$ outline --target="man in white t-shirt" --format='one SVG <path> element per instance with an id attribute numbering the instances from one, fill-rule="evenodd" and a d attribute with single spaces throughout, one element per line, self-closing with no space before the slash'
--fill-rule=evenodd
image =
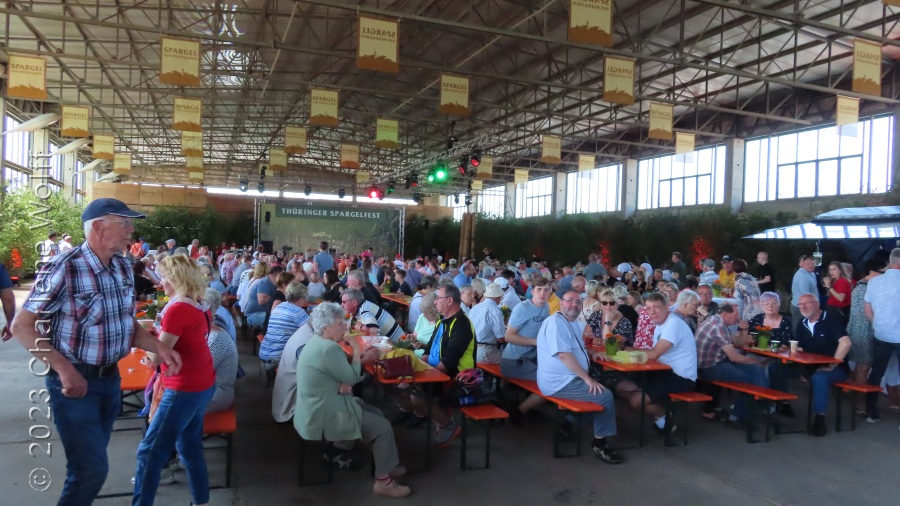
<path id="1" fill-rule="evenodd" d="M 883 274 L 870 280 L 864 296 L 865 303 L 864 310 L 865 315 L 872 324 L 874 331 L 873 350 L 874 360 L 868 379 L 868 385 L 880 386 L 893 354 L 900 360 L 900 248 L 894 248 L 890 254 L 889 267 Z M 867 394 L 867 423 L 877 423 L 881 419 L 877 406 L 880 392 Z"/>
<path id="2" fill-rule="evenodd" d="M 645 303 L 646 311 L 656 326 L 653 339 L 654 347 L 646 352 L 649 359 L 658 361 L 671 367 L 672 371 L 656 371 L 647 375 L 647 380 L 642 389 L 629 380 L 623 380 L 616 386 L 616 391 L 634 409 L 639 411 L 644 397 L 644 412 L 654 417 L 658 431 L 664 434 L 674 432 L 675 428 L 674 422 L 666 425 L 665 406 L 669 393 L 694 391 L 697 374 L 697 349 L 693 334 L 689 326 L 681 319 L 670 313 L 665 295 L 657 292 L 647 295 Z"/>
<path id="3" fill-rule="evenodd" d="M 562 398 L 596 403 L 605 409 L 593 414 L 593 434 L 592 453 L 601 460 L 610 464 L 619 464 L 623 459 L 607 445 L 607 437 L 616 435 L 616 426 L 615 403 L 612 393 L 589 375 L 589 362 L 592 358 L 585 348 L 581 337 L 585 326 L 577 320 L 582 308 L 582 300 L 579 293 L 569 289 L 561 298 L 559 312 L 545 319 L 542 324 L 537 337 L 537 382 L 542 394 Z M 606 358 L 598 354 L 598 358 Z"/>

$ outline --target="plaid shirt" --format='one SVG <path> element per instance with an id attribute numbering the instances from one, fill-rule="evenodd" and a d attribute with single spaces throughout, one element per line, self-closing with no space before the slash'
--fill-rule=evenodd
<path id="1" fill-rule="evenodd" d="M 477 304 L 469 311 L 468 316 L 474 328 L 477 342 L 494 345 L 497 345 L 497 339 L 504 337 L 506 329 L 503 314 L 499 306 L 491 299 L 485 298 L 481 303 Z"/>
<path id="2" fill-rule="evenodd" d="M 51 345 L 72 362 L 101 366 L 114 364 L 130 352 L 134 329 L 134 284 L 132 268 L 122 254 L 117 253 L 111 258 L 109 267 L 104 266 L 85 241 L 81 246 L 54 257 L 51 262 L 42 267 L 30 292 L 22 307 L 37 315 L 39 321 L 49 321 L 49 336 Z"/>
<path id="3" fill-rule="evenodd" d="M 731 344 L 728 328 L 721 316 L 717 315 L 713 315 L 708 318 L 698 329 L 695 336 L 697 346 L 698 362 L 698 369 L 703 369 L 711 367 L 726 359 L 726 356 L 722 350 L 723 346 Z"/>

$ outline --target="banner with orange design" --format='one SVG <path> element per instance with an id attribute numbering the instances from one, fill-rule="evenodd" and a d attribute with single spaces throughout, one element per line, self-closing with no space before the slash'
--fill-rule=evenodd
<path id="1" fill-rule="evenodd" d="M 309 124 L 316 126 L 335 127 L 339 126 L 338 109 L 338 92 L 319 88 L 311 88 Z"/>
<path id="2" fill-rule="evenodd" d="M 568 35 L 568 41 L 612 47 L 612 21 L 611 0 L 570 0 Z"/>
<path id="3" fill-rule="evenodd" d="M 202 132 L 184 131 L 183 130 L 181 138 L 181 156 L 190 157 L 203 157 Z"/>
<path id="4" fill-rule="evenodd" d="M 201 132 L 201 111 L 202 105 L 201 100 L 177 97 L 174 100 L 173 126 L 171 127 L 175 130 L 184 131 Z"/>
<path id="5" fill-rule="evenodd" d="M 445 74 L 441 74 L 441 81 L 439 113 L 456 116 L 467 116 L 469 113 L 469 78 Z"/>
<path id="6" fill-rule="evenodd" d="M 8 59 L 7 98 L 19 98 L 31 100 L 44 100 L 48 98 L 46 87 L 46 58 L 38 56 L 32 56 L 9 54 Z"/>
<path id="7" fill-rule="evenodd" d="M 342 144 L 341 147 L 340 162 L 340 166 L 344 168 L 355 169 L 359 169 L 360 165 L 359 160 L 359 146 L 354 144 Z"/>
<path id="8" fill-rule="evenodd" d="M 397 149 L 399 146 L 398 120 L 383 119 L 379 118 L 376 122 L 376 132 L 375 147 L 387 149 Z"/>
<path id="9" fill-rule="evenodd" d="M 93 138 L 92 156 L 94 159 L 115 160 L 115 137 L 107 135 L 94 135 Z"/>
<path id="10" fill-rule="evenodd" d="M 89 129 L 90 111 L 90 107 L 72 106 L 61 106 L 61 126 L 60 135 L 64 137 L 74 137 L 85 138 L 90 136 Z"/>
<path id="11" fill-rule="evenodd" d="M 540 161 L 549 164 L 561 164 L 561 137 L 545 135 L 542 138 L 542 153 Z"/>
<path id="12" fill-rule="evenodd" d="M 114 172 L 122 174 L 127 174 L 131 172 L 132 168 L 132 158 L 130 153 L 115 153 L 114 160 Z"/>
<path id="13" fill-rule="evenodd" d="M 651 102 L 649 112 L 649 138 L 662 140 L 671 141 L 673 137 L 673 106 L 670 104 L 666 104 Z"/>
<path id="14" fill-rule="evenodd" d="M 285 130 L 284 149 L 286 154 L 301 155 L 307 153 L 307 129 L 302 127 L 294 126 L 286 126 Z"/>
<path id="15" fill-rule="evenodd" d="M 269 167 L 272 172 L 282 172 L 287 170 L 287 155 L 282 148 L 270 148 L 269 153 Z"/>
<path id="16" fill-rule="evenodd" d="M 877 96 L 882 96 L 881 75 L 882 49 L 880 45 L 872 42 L 861 39 L 854 39 L 854 44 L 852 78 L 852 91 Z"/>
<path id="17" fill-rule="evenodd" d="M 159 76 L 160 83 L 181 86 L 200 86 L 200 42 L 196 40 L 185 40 L 167 37 L 163 37 L 161 41 L 161 68 Z"/>
<path id="18" fill-rule="evenodd" d="M 635 100 L 634 93 L 634 60 L 630 59 L 610 56 L 607 55 L 604 59 L 603 90 L 602 100 L 607 102 L 625 105 L 633 105 Z"/>
<path id="19" fill-rule="evenodd" d="M 357 68 L 384 72 L 395 73 L 399 72 L 398 51 L 399 40 L 398 29 L 398 22 L 385 20 L 360 15 L 358 22 L 358 51 L 356 63 Z"/>

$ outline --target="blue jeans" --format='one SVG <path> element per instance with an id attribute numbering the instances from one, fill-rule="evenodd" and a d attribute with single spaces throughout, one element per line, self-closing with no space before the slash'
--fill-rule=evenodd
<path id="1" fill-rule="evenodd" d="M 604 387 L 600 393 L 594 394 L 590 393 L 586 384 L 582 379 L 576 377 L 564 387 L 552 395 L 552 397 L 591 402 L 603 406 L 605 410 L 593 413 L 593 433 L 595 438 L 603 438 L 617 435 L 615 411 L 615 403 L 612 393 L 608 388 Z"/>
<path id="2" fill-rule="evenodd" d="M 868 377 L 868 385 L 880 386 L 884 375 L 887 369 L 892 354 L 896 353 L 900 360 L 900 343 L 891 343 L 879 340 L 876 336 L 873 342 L 873 361 L 872 368 Z M 878 417 L 879 413 L 877 408 L 879 392 L 867 393 L 866 402 L 866 407 L 868 416 L 873 417 Z"/>
<path id="3" fill-rule="evenodd" d="M 188 392 L 165 390 L 156 413 L 148 428 L 146 435 L 139 445 L 137 452 L 137 468 L 135 474 L 135 485 L 132 505 L 153 506 L 162 469 L 168 461 L 173 449 L 177 449 L 187 472 L 193 503 L 202 504 L 209 502 L 209 482 L 202 441 L 204 412 L 215 391 L 214 386 L 204 391 L 198 392 Z"/>
<path id="4" fill-rule="evenodd" d="M 108 473 L 108 462 L 107 449 L 114 423 L 121 409 L 120 377 L 113 377 L 88 379 L 88 389 L 85 397 L 75 398 L 63 396 L 61 379 L 56 374 L 48 374 L 45 380 L 50 400 L 53 418 L 66 456 L 67 475 L 58 505 L 84 505 L 92 503 L 103 486 Z"/>
<path id="5" fill-rule="evenodd" d="M 760 387 L 769 388 L 769 381 L 766 375 L 766 369 L 763 365 L 745 364 L 735 363 L 726 359 L 711 367 L 699 370 L 698 375 L 701 380 L 708 381 L 726 381 L 748 383 Z M 747 419 L 749 415 L 746 395 L 738 395 L 734 403 L 733 415 L 739 419 Z"/>
<path id="6" fill-rule="evenodd" d="M 830 371 L 822 370 L 817 370 L 810 376 L 808 370 L 804 369 L 803 375 L 808 378 L 811 387 L 812 405 L 813 412 L 817 414 L 826 414 L 832 385 L 837 382 L 844 381 L 849 375 L 848 369 L 840 365 Z M 788 392 L 787 385 L 787 379 L 799 378 L 800 374 L 799 368 L 795 366 L 788 366 L 775 362 L 770 367 L 771 388 L 784 392 Z"/>

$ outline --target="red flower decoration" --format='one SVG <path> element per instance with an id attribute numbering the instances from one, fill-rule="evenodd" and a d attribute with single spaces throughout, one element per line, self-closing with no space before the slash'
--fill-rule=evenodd
<path id="1" fill-rule="evenodd" d="M 697 271 L 701 271 L 701 261 L 706 258 L 711 258 L 712 252 L 712 247 L 706 239 L 697 236 L 693 241 L 690 247 L 694 266 Z"/>
<path id="2" fill-rule="evenodd" d="M 23 260 L 20 251 L 17 249 L 13 249 L 11 252 L 11 260 L 13 269 L 20 269 L 23 264 Z"/>

